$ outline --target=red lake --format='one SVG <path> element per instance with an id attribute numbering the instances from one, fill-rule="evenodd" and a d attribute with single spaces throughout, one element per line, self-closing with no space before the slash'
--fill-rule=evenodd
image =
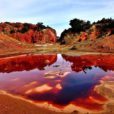
<path id="1" fill-rule="evenodd" d="M 45 103 L 47 104 L 47 108 L 51 106 L 61 110 L 72 104 L 72 106 L 80 107 L 80 108 L 94 111 L 98 111 L 103 110 L 103 106 L 104 104 L 108 99 L 98 93 L 94 90 L 95 86 L 100 84 L 100 81 L 103 80 L 114 81 L 114 68 L 114 56 L 110 55 L 86 55 L 72 56 L 66 55 L 56 54 L 54 55 L 38 55 L 26 56 L 28 55 L 19 56 L 4 58 L 0 58 L 0 90 L 2 90 L 10 94 L 21 97 L 27 100 L 29 100 L 36 104 L 41 104 Z"/>

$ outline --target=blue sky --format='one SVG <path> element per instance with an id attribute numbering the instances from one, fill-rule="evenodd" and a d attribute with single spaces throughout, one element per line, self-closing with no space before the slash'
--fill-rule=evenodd
<path id="1" fill-rule="evenodd" d="M 10 21 L 11 22 L 26 22 L 35 24 L 38 22 L 42 22 L 46 25 L 48 25 L 56 29 L 57 30 L 57 34 L 60 35 L 60 34 L 64 29 L 69 27 L 69 21 L 74 18 L 78 18 L 86 20 L 95 21 L 104 17 L 110 17 L 114 18 L 114 0 L 17 0 L 0 0 L 0 22 Z"/>

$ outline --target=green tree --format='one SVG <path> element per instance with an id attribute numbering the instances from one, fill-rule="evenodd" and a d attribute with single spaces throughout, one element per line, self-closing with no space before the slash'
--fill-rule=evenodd
<path id="1" fill-rule="evenodd" d="M 44 26 L 42 22 L 40 22 L 36 24 L 41 30 L 46 28 L 45 24 Z"/>
<path id="2" fill-rule="evenodd" d="M 90 28 L 91 24 L 90 21 L 87 21 L 86 23 L 86 21 L 75 18 L 76 19 L 74 19 L 70 21 L 70 25 L 72 28 L 72 32 L 78 32 L 78 33 L 82 31 L 86 31 L 85 30 Z"/>

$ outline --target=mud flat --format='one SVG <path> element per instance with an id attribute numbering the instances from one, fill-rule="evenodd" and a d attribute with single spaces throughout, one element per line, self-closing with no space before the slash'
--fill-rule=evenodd
<path id="1" fill-rule="evenodd" d="M 107 98 L 109 100 L 105 103 L 104 107 L 104 110 L 101 112 L 98 113 L 102 114 L 114 114 L 114 81 L 101 81 L 101 84 L 96 86 L 95 89 L 97 92 Z M 113 78 L 114 80 L 114 77 L 112 77 Z"/>
<path id="2" fill-rule="evenodd" d="M 62 53 L 60 54 L 74 55 L 74 56 L 77 55 L 84 55 L 86 54 L 95 55 L 99 54 L 104 55 L 114 55 L 114 53 L 106 52 L 101 52 L 103 51 L 99 52 L 95 51 L 96 50 L 91 51 L 87 50 L 89 51 L 85 50 L 86 51 L 82 50 L 84 51 L 76 50 L 70 50 L 71 46 L 62 46 L 59 44 L 55 44 L 49 45 L 48 43 L 48 45 L 43 47 L 43 46 L 38 47 L 34 45 L 31 45 L 27 47 L 27 45 L 24 49 L 24 46 L 22 49 L 12 48 L 7 49 L 1 48 L 0 49 L 0 58 L 14 56 L 26 54 L 58 54 Z"/>
<path id="3" fill-rule="evenodd" d="M 7 92 L 0 91 L 0 114 L 12 114 L 13 111 L 13 114 L 59 114 L 59 113 L 52 111 L 51 111 L 48 109 L 46 109 L 42 107 L 42 108 L 37 106 L 33 104 L 32 103 L 32 102 L 24 100 L 24 99 L 19 97 L 19 98 L 15 96 L 5 93 Z"/>
<path id="4" fill-rule="evenodd" d="M 96 86 L 95 87 L 94 89 L 100 94 L 107 98 L 108 99 L 107 102 L 104 103 L 104 110 L 98 111 L 99 112 L 95 111 L 96 112 L 92 111 L 86 110 L 82 108 L 78 107 L 75 107 L 70 105 L 67 107 L 66 107 L 67 109 L 64 109 L 64 110 L 60 112 L 59 110 L 59 112 L 52 110 L 49 109 L 45 107 L 40 107 L 30 101 L 20 97 L 9 94 L 3 91 L 0 91 L 0 114 L 12 114 L 13 111 L 16 114 L 69 114 L 67 113 L 68 109 L 74 110 L 74 111 L 71 112 L 69 111 L 70 114 L 114 114 L 114 81 L 101 81 L 101 84 Z"/>

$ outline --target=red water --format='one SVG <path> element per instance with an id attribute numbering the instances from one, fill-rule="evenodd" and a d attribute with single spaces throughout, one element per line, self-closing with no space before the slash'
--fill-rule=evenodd
<path id="1" fill-rule="evenodd" d="M 31 100 L 36 103 L 41 103 L 46 102 L 52 105 L 61 109 L 64 108 L 70 104 L 91 110 L 103 110 L 103 106 L 104 104 L 108 99 L 94 91 L 94 87 L 99 84 L 100 80 L 114 80 L 114 56 L 108 55 L 102 56 L 104 55 L 93 55 L 73 56 L 63 55 L 57 54 L 59 55 L 40 55 L 26 56 L 22 56 L 6 58 L 1 58 L 0 61 L 0 89 L 5 91 L 11 94 L 20 96 L 25 98 Z"/>

